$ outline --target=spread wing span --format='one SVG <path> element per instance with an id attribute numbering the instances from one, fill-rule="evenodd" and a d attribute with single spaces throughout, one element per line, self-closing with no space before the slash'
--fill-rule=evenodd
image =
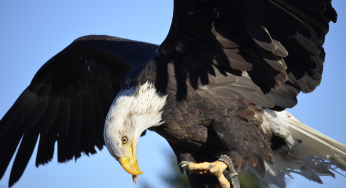
<path id="1" fill-rule="evenodd" d="M 208 68 L 203 68 L 212 64 L 218 66 L 219 69 L 227 70 L 233 74 L 240 74 L 246 71 L 254 83 L 259 86 L 264 93 L 270 96 L 275 105 L 268 107 L 280 110 L 292 107 L 298 103 L 296 97 L 301 91 L 305 93 L 313 91 L 321 82 L 325 53 L 322 46 L 329 28 L 329 21 L 337 22 L 337 15 L 331 4 L 331 0 L 297 0 L 293 1 L 281 0 L 234 0 L 230 1 L 222 0 L 212 1 L 186 0 L 174 0 L 174 14 L 171 28 L 167 37 L 160 47 L 159 52 L 181 63 L 187 71 L 191 85 L 196 85 L 199 79 L 203 85 L 208 83 Z"/>
<path id="2" fill-rule="evenodd" d="M 83 152 L 88 155 L 96 153 L 95 146 L 101 150 L 104 144 L 103 137 L 104 121 L 110 106 L 119 90 L 122 79 L 133 67 L 154 55 L 157 46 L 151 44 L 107 36 L 86 36 L 77 39 L 71 44 L 44 64 L 36 74 L 30 84 L 23 92 L 11 108 L 0 121 L 0 177 L 2 177 L 18 145 L 20 144 L 11 172 L 9 186 L 13 185 L 21 176 L 32 154 L 39 137 L 39 143 L 36 161 L 36 166 L 48 163 L 53 157 L 55 141 L 58 145 L 58 162 L 64 162 L 73 158 L 78 159 Z"/>

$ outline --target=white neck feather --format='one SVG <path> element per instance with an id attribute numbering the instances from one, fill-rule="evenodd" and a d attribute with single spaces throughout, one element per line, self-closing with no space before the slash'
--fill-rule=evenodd
<path id="1" fill-rule="evenodd" d="M 146 83 L 138 87 L 132 87 L 128 89 L 121 90 L 118 94 L 109 110 L 106 120 L 105 125 L 104 137 L 113 137 L 109 134 L 113 132 L 122 132 L 133 133 L 133 137 L 135 141 L 137 148 L 137 142 L 142 132 L 148 128 L 161 125 L 165 122 L 161 122 L 162 116 L 161 117 L 163 107 L 166 103 L 166 96 L 163 95 L 156 90 L 155 86 L 151 83 L 146 82 Z M 109 140 L 105 138 L 105 142 L 113 140 L 111 138 Z"/>

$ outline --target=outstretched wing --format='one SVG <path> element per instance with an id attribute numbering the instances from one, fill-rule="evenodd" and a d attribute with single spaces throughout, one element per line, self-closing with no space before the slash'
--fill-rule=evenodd
<path id="1" fill-rule="evenodd" d="M 266 107 L 278 109 L 292 107 L 298 103 L 296 97 L 301 91 L 305 93 L 313 91 L 321 82 L 325 53 L 322 46 L 329 27 L 329 21 L 336 22 L 337 15 L 331 4 L 331 0 L 234 0 L 228 1 L 224 0 L 212 1 L 192 0 L 188 1 L 174 0 L 174 14 L 171 28 L 167 37 L 160 47 L 160 53 L 171 58 L 177 64 L 185 69 L 188 75 L 183 77 L 188 78 L 192 86 L 197 87 L 199 81 L 203 84 L 207 84 L 209 72 L 207 66 L 213 64 L 224 70 L 233 74 L 242 74 L 242 71 L 246 71 L 254 83 L 259 86 L 263 93 L 270 96 L 275 105 Z M 254 102 L 262 106 L 260 101 L 250 98 Z"/>
<path id="2" fill-rule="evenodd" d="M 71 44 L 44 64 L 37 73 L 30 84 L 23 92 L 10 109 L 0 121 L 0 177 L 2 177 L 21 140 L 19 148 L 11 172 L 9 186 L 13 185 L 21 176 L 31 156 L 37 141 L 40 135 L 36 161 L 36 166 L 47 163 L 53 158 L 55 141 L 58 143 L 58 161 L 62 162 L 80 157 L 82 152 L 88 155 L 96 153 L 95 145 L 101 150 L 104 144 L 103 137 L 103 131 L 104 121 L 110 106 L 119 90 L 122 79 L 130 70 L 138 64 L 143 63 L 155 54 L 156 45 L 107 36 L 86 36 L 77 39 Z"/>
<path id="3" fill-rule="evenodd" d="M 248 165 L 254 167 L 256 172 L 263 178 L 266 173 L 266 166 L 274 163 L 275 144 L 280 145 L 282 140 L 276 141 L 269 127 L 262 126 L 266 125 L 261 106 L 279 110 L 292 107 L 297 104 L 297 96 L 301 91 L 305 93 L 313 91 L 321 82 L 325 53 L 322 46 L 331 21 L 335 22 L 337 15 L 331 4 L 331 0 L 215 0 L 175 0 L 173 21 L 168 36 L 158 49 L 162 59 L 158 59 L 158 69 L 168 67 L 169 71 L 176 82 L 166 87 L 160 78 L 157 85 L 162 91 L 176 91 L 177 103 L 174 97 L 168 98 L 170 106 L 166 106 L 163 115 L 167 123 L 172 123 L 160 132 L 169 141 L 177 145 L 214 155 L 221 150 L 228 152 L 238 170 L 244 169 Z M 217 138 L 212 138 L 209 126 L 217 133 L 225 148 L 217 148 L 220 144 L 215 143 Z M 173 62 L 175 69 L 165 66 L 164 62 Z"/>

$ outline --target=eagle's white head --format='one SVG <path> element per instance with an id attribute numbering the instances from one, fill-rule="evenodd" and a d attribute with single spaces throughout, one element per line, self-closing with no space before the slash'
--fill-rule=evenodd
<path id="1" fill-rule="evenodd" d="M 135 176 L 142 174 L 139 168 L 136 155 L 139 137 L 143 131 L 150 127 L 162 125 L 161 116 L 163 107 L 166 103 L 166 96 L 165 96 L 158 92 L 153 84 L 147 82 L 139 87 L 132 87 L 128 89 L 121 90 L 118 94 L 110 108 L 110 109 L 106 118 L 104 130 L 104 140 L 107 148 L 111 155 L 116 158 L 124 169 L 129 173 Z"/>

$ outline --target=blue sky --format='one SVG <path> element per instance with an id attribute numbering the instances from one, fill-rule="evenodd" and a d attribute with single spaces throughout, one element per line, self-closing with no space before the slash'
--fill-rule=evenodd
<path id="1" fill-rule="evenodd" d="M 45 62 L 80 36 L 92 34 L 105 34 L 125 38 L 160 44 L 166 36 L 170 26 L 173 9 L 173 1 L 152 0 L 112 1 L 101 0 L 97 1 L 14 1 L 2 0 L 0 6 L 0 118 L 4 115 L 20 94 L 29 84 L 35 73 Z M 346 102 L 345 76 L 346 64 L 345 50 L 346 12 L 341 8 L 346 6 L 346 2 L 342 0 L 333 0 L 333 4 L 339 15 L 338 23 L 330 25 L 330 32 L 326 38 L 325 49 L 327 53 L 322 83 L 313 93 L 299 95 L 299 104 L 289 111 L 306 124 L 346 145 L 346 130 L 344 121 L 346 114 L 345 106 Z M 31 187 L 38 188 L 51 187 L 82 187 L 86 188 L 103 187 L 139 187 L 132 183 L 131 178 L 109 154 L 106 149 L 90 157 L 83 156 L 76 162 L 72 161 L 58 165 L 56 155 L 50 164 L 38 168 L 34 167 L 35 151 L 20 181 L 12 187 L 17 188 Z M 144 172 L 139 178 L 139 183 L 147 181 L 156 187 L 163 187 L 159 176 L 168 170 L 164 167 L 167 163 L 166 154 L 172 152 L 165 140 L 152 131 L 140 139 L 138 150 L 138 157 L 139 165 Z M 328 177 L 322 178 L 326 185 L 318 185 L 296 175 L 288 184 L 288 188 L 318 187 L 343 187 L 346 178 L 338 175 L 336 179 Z M 0 187 L 7 187 L 9 178 L 9 168 L 0 183 Z"/>

